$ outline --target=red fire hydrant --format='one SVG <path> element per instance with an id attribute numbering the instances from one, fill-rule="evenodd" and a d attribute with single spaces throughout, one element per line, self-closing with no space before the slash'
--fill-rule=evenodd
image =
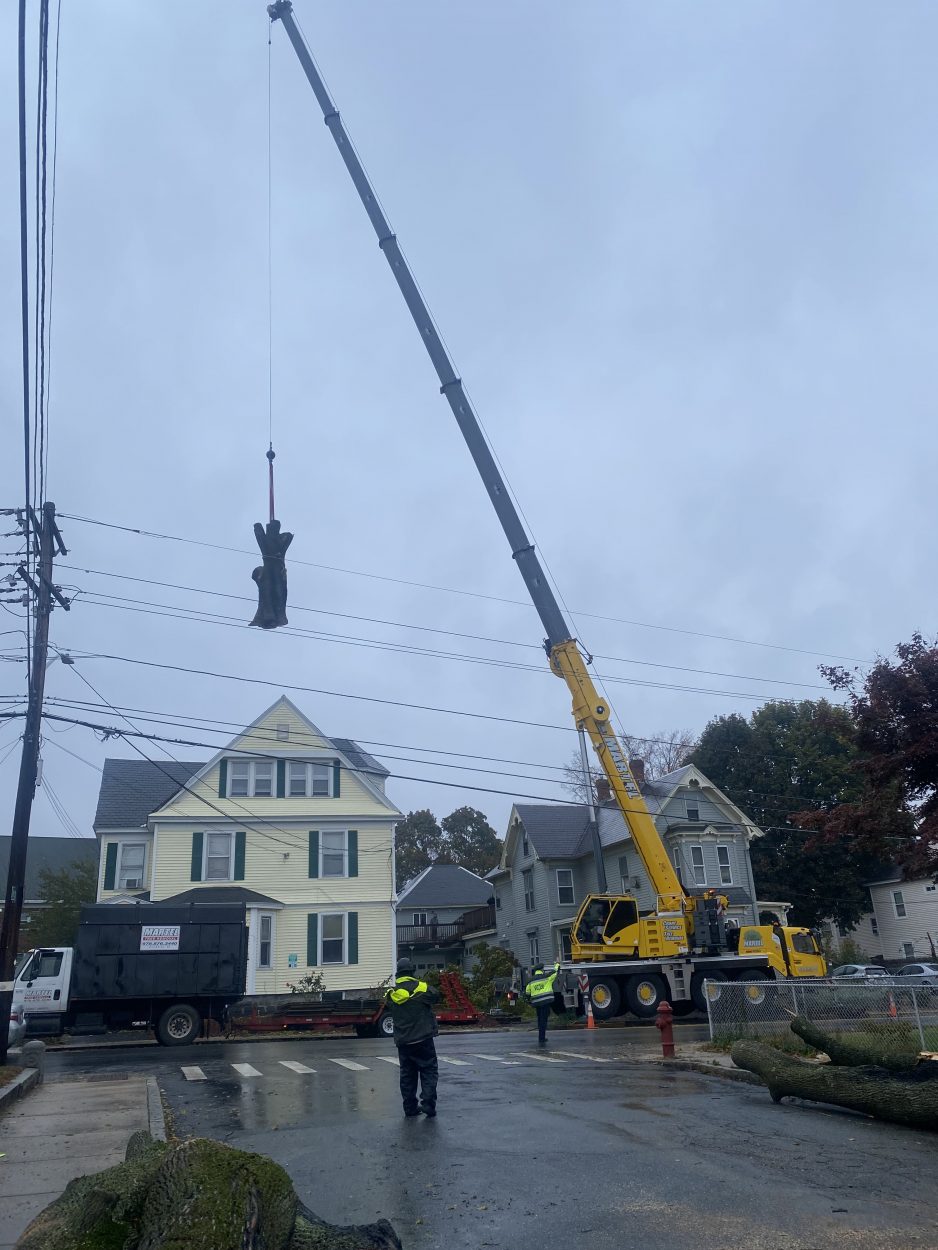
<path id="1" fill-rule="evenodd" d="M 662 1053 L 664 1058 L 674 1058 L 675 1052 L 673 1033 L 673 1013 L 671 1005 L 663 998 L 658 1007 L 654 1026 L 661 1032 Z"/>

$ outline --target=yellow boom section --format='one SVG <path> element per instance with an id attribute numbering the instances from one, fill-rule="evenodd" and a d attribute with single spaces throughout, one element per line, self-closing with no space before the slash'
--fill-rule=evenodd
<path id="1" fill-rule="evenodd" d="M 590 676 L 584 659 L 575 640 L 568 640 L 553 647 L 550 656 L 552 670 L 564 679 L 572 696 L 574 718 L 589 736 L 658 898 L 656 911 L 684 911 L 686 897 L 654 822 L 632 773 L 609 718 L 610 710 L 605 700 L 600 698 Z"/>

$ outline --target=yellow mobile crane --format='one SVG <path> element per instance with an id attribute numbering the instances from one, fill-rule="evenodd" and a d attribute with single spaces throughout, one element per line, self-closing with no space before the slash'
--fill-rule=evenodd
<path id="1" fill-rule="evenodd" d="M 552 671 L 567 683 L 577 730 L 589 737 L 656 894 L 655 909 L 642 916 L 633 897 L 607 893 L 598 830 L 592 830 L 600 893 L 587 897 L 572 927 L 572 962 L 563 966 L 568 973 L 588 972 L 593 1008 L 599 1017 L 616 1014 L 623 999 L 639 1015 L 652 1015 L 661 999 L 667 997 L 678 1011 L 703 1006 L 703 981 L 825 975 L 826 967 L 810 930 L 780 926 L 744 926 L 728 937 L 722 915 L 725 901 L 712 890 L 696 896 L 687 892 L 676 874 L 611 723 L 609 706 L 596 690 L 588 669 L 589 663 L 567 623 L 481 429 L 480 424 L 426 304 L 295 19 L 291 0 L 279 0 L 267 6 L 270 19 L 283 25 L 320 106 L 326 124 L 343 159 L 438 376 L 441 392 L 449 403 L 499 519 L 546 634 L 545 647 Z"/>

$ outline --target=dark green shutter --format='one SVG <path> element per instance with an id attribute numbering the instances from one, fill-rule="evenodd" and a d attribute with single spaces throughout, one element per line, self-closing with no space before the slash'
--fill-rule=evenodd
<path id="1" fill-rule="evenodd" d="M 311 878 L 318 878 L 319 874 L 319 831 L 310 831 L 309 836 L 308 859 L 308 876 Z"/>
<path id="2" fill-rule="evenodd" d="M 348 841 L 348 877 L 358 877 L 358 832 L 354 830 L 349 830 L 347 835 Z"/>
<path id="3" fill-rule="evenodd" d="M 358 912 L 349 912 L 347 916 L 347 930 L 348 952 L 347 963 L 351 965 L 358 963 Z"/>
<path id="4" fill-rule="evenodd" d="M 276 763 L 277 773 L 277 783 L 276 794 L 278 798 L 282 798 L 286 796 L 286 761 L 282 759 L 278 759 Z"/>
<path id="5" fill-rule="evenodd" d="M 113 890 L 115 887 L 118 845 L 114 842 L 107 844 L 105 860 L 104 887 L 105 890 Z"/>
<path id="6" fill-rule="evenodd" d="M 341 768 L 340 763 L 337 759 L 333 765 L 333 797 L 340 798 L 340 782 Z"/>
<path id="7" fill-rule="evenodd" d="M 204 834 L 201 832 L 193 832 L 192 839 L 191 870 L 190 880 L 195 881 L 202 881 L 203 848 L 203 842 Z"/>
<path id="8" fill-rule="evenodd" d="M 228 763 L 227 758 L 222 758 L 219 767 L 219 784 L 218 791 L 219 797 L 227 797 L 227 785 Z"/>
<path id="9" fill-rule="evenodd" d="M 307 966 L 316 966 L 318 962 L 318 914 L 314 913 L 309 913 L 307 923 Z"/>
<path id="10" fill-rule="evenodd" d="M 234 880 L 244 880 L 245 876 L 245 861 L 246 839 L 246 831 L 240 830 L 235 832 Z"/>

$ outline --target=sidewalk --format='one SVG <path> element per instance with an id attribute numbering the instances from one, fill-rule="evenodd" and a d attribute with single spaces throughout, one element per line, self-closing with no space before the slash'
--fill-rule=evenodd
<path id="1" fill-rule="evenodd" d="M 110 1082 L 80 1080 L 45 1083 L 21 1099 L 0 1117 L 0 1250 L 9 1250 L 38 1212 L 54 1200 L 73 1178 L 101 1170 L 122 1161 L 129 1137 L 135 1130 L 148 1128 L 147 1080 L 144 1076 Z"/>

